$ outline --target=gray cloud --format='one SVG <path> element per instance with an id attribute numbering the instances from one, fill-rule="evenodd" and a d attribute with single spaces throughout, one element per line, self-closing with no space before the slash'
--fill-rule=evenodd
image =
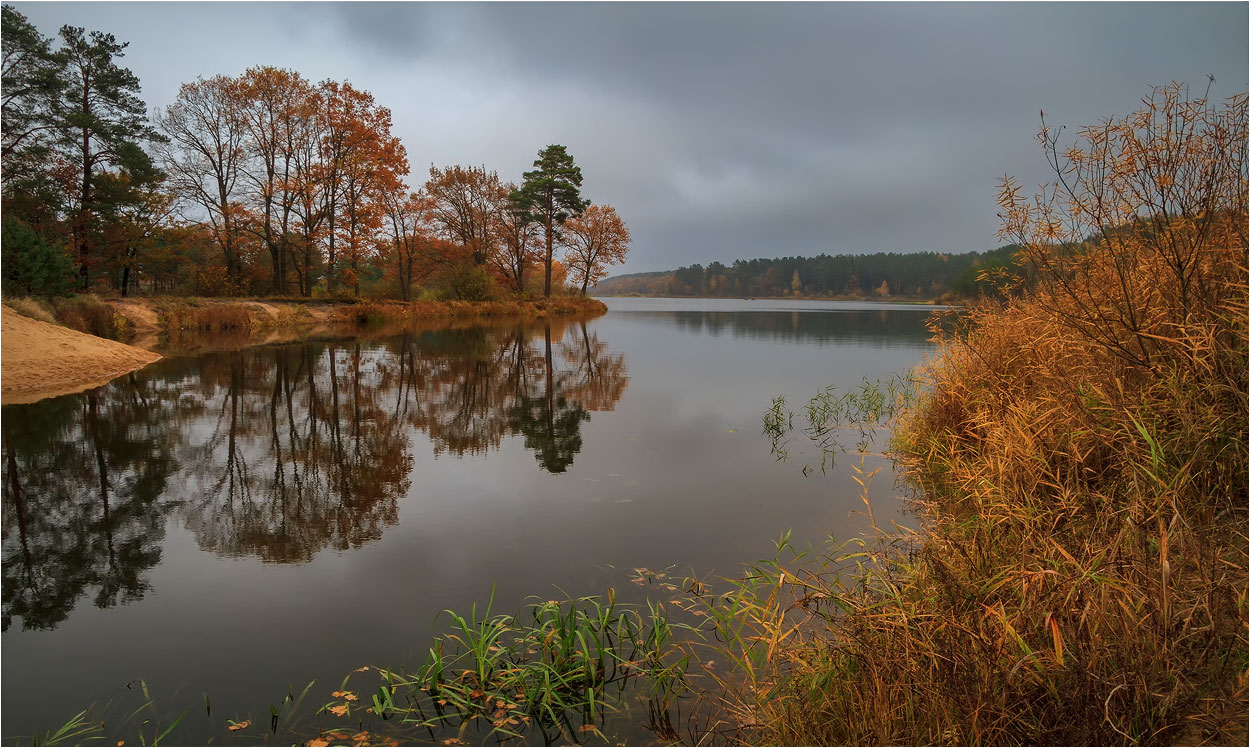
<path id="1" fill-rule="evenodd" d="M 1217 97 L 1247 88 L 1247 6 L 1243 3 L 1109 3 L 1006 4 L 870 3 L 732 4 L 140 3 L 14 3 L 48 35 L 63 22 L 112 32 L 132 44 L 126 61 L 140 77 L 151 106 L 167 106 L 182 81 L 266 63 L 296 69 L 311 79 L 350 79 L 391 109 L 419 185 L 429 164 L 483 164 L 516 181 L 542 146 L 563 142 L 583 168 L 587 197 L 615 205 L 634 235 L 627 272 L 760 256 L 838 252 L 985 249 L 996 245 L 995 179 L 1010 172 L 1028 186 L 1044 179 L 1044 164 L 1033 137 L 1042 108 L 1050 120 L 1075 127 L 1132 111 L 1152 85 L 1181 79 L 1201 94 L 1208 72 L 1217 76 Z"/>

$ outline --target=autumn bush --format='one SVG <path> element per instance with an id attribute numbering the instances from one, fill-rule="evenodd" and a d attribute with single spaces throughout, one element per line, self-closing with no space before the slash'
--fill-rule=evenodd
<path id="1" fill-rule="evenodd" d="M 166 333 L 246 331 L 252 328 L 252 317 L 246 305 L 235 303 L 190 303 L 170 302 L 162 305 L 159 312 L 162 326 Z"/>
<path id="2" fill-rule="evenodd" d="M 66 326 L 79 331 L 109 339 L 123 341 L 128 339 L 134 327 L 126 317 L 116 312 L 111 306 L 92 295 L 75 295 L 67 297 L 54 298 L 50 301 L 57 321 Z"/>
<path id="3" fill-rule="evenodd" d="M 1016 240 L 1034 285 L 1022 298 L 970 311 L 923 372 L 919 403 L 897 424 L 894 447 L 917 490 L 918 533 L 885 537 L 826 557 L 842 574 L 809 567 L 763 569 L 728 598 L 720 620 L 730 654 L 745 665 L 729 690 L 742 740 L 771 744 L 1246 744 L 1247 732 L 1247 299 L 1246 96 L 1216 106 L 1174 85 L 1155 90 L 1138 113 L 1080 131 L 1080 143 L 1063 151 L 1057 135 L 1044 126 L 1040 137 L 1056 180 L 1034 198 L 1022 199 L 1014 182 L 1003 180 L 1004 234 Z"/>

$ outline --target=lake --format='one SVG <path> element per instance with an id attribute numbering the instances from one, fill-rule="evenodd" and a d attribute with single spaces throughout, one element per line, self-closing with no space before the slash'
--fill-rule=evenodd
<path id="1" fill-rule="evenodd" d="M 231 742 L 264 740 L 263 728 L 226 735 L 225 719 L 269 719 L 267 707 L 312 680 L 319 704 L 357 667 L 417 665 L 446 621 L 438 612 L 484 606 L 493 593 L 495 611 L 516 612 L 528 600 L 599 594 L 643 595 L 629 580 L 637 567 L 709 579 L 737 576 L 747 562 L 773 556 L 776 539 L 789 529 L 796 546 L 858 535 L 870 530 L 849 463 L 811 472 L 821 458 L 797 438 L 788 460 L 776 459 L 761 424 L 774 396 L 785 395 L 795 410 L 830 384 L 846 389 L 914 367 L 932 348 L 924 322 L 933 307 L 875 303 L 607 298 L 609 313 L 599 318 L 408 332 L 400 335 L 246 348 L 166 359 L 96 390 L 3 409 L 3 740 L 53 729 L 91 703 L 132 704 L 144 685 L 171 720 L 189 711 L 169 741 L 202 742 L 206 728 Z M 907 519 L 887 467 L 869 487 L 879 525 Z M 138 742 L 134 731 L 108 738 Z"/>

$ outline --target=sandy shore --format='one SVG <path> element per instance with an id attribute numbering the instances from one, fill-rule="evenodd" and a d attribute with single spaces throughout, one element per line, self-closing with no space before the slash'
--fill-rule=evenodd
<path id="1" fill-rule="evenodd" d="M 21 316 L 5 305 L 0 310 L 0 400 L 3 404 L 28 403 L 49 397 L 77 392 L 104 384 L 117 377 L 140 368 L 161 358 L 160 354 Z"/>

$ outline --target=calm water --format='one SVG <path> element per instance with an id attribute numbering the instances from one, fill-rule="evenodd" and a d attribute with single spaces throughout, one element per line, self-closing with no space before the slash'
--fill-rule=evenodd
<path id="1" fill-rule="evenodd" d="M 421 663 L 444 608 L 466 611 L 495 592 L 496 611 L 515 612 L 527 599 L 629 591 L 630 569 L 641 567 L 709 577 L 736 575 L 745 562 L 772 556 L 774 539 L 790 528 L 796 544 L 857 535 L 868 528 L 848 467 L 803 477 L 803 450 L 786 463 L 774 459 L 760 421 L 773 396 L 785 393 L 796 407 L 829 384 L 846 387 L 908 369 L 931 350 L 924 324 L 929 308 L 865 303 L 609 299 L 610 313 L 592 321 L 418 332 L 387 338 L 271 346 L 168 359 L 91 392 L 3 409 L 3 739 L 54 727 L 91 702 L 127 701 L 139 677 L 170 710 L 204 713 L 202 693 L 212 698 L 214 724 L 250 716 L 268 722 L 267 705 L 316 678 L 319 704 L 354 667 Z M 879 523 L 898 513 L 898 489 L 883 475 L 871 487 Z M 173 738 L 199 742 L 204 721 L 190 718 Z"/>

